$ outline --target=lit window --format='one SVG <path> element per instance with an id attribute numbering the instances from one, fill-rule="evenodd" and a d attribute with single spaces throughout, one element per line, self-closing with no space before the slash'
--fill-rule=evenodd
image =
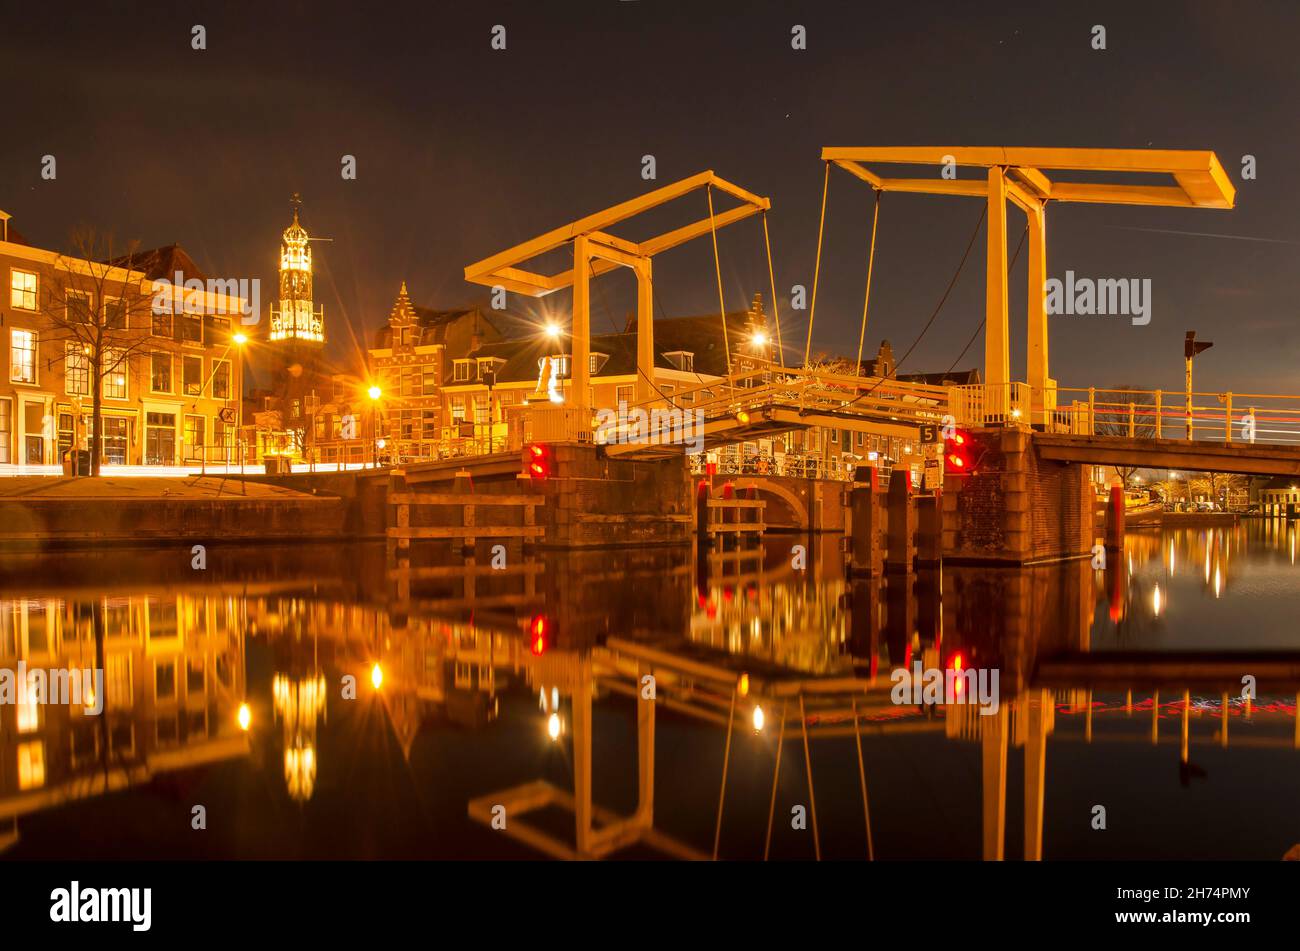
<path id="1" fill-rule="evenodd" d="M 80 344 L 70 342 L 66 343 L 65 363 L 65 393 L 69 395 L 86 396 L 90 395 L 90 359 Z"/>
<path id="2" fill-rule="evenodd" d="M 29 383 L 34 384 L 36 380 L 36 367 L 37 335 L 35 331 L 14 329 L 11 332 L 11 347 L 10 378 L 12 382 Z"/>
<path id="3" fill-rule="evenodd" d="M 128 359 L 124 350 L 113 349 L 104 351 L 103 360 L 103 398 L 123 400 L 128 398 L 127 383 Z"/>
<path id="4" fill-rule="evenodd" d="M 42 787 L 45 782 L 44 740 L 34 740 L 23 743 L 18 746 L 18 782 L 20 791 Z"/>
<path id="5" fill-rule="evenodd" d="M 37 302 L 37 275 L 33 272 L 11 269 L 11 307 L 32 311 L 36 310 Z"/>

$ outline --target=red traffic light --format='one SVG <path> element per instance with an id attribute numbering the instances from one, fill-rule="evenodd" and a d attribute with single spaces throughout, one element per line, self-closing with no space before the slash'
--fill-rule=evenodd
<path id="1" fill-rule="evenodd" d="M 544 480 L 550 477 L 552 469 L 552 456 L 550 447 L 543 444 L 529 444 L 525 449 L 526 472 L 533 480 Z"/>
<path id="2" fill-rule="evenodd" d="M 551 630 L 549 621 L 544 614 L 533 615 L 529 623 L 529 644 L 531 653 L 536 656 L 542 655 L 551 646 Z"/>
<path id="3" fill-rule="evenodd" d="M 968 434 L 959 430 L 953 430 L 950 435 L 945 436 L 944 467 L 946 472 L 963 475 L 968 474 L 974 469 L 971 453 L 972 443 Z"/>

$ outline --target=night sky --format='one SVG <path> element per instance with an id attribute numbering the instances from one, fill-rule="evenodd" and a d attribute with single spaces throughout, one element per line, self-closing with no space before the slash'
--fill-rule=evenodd
<path id="1" fill-rule="evenodd" d="M 787 306 L 791 284 L 811 286 L 825 145 L 981 145 L 1214 149 L 1239 190 L 1235 211 L 1066 204 L 1048 206 L 1049 274 L 1152 279 L 1152 321 L 1144 328 L 1119 317 L 1053 317 L 1052 372 L 1063 386 L 1130 384 L 1182 388 L 1182 334 L 1192 328 L 1216 347 L 1197 360 L 1197 389 L 1300 393 L 1297 290 L 1300 3 L 741 3 L 628 0 L 337 5 L 271 1 L 262 3 L 7 4 L 0 22 L 0 70 L 6 118 L 0 140 L 0 210 L 37 246 L 61 248 L 79 221 L 146 247 L 180 243 L 212 277 L 261 277 L 264 308 L 274 292 L 279 235 L 288 222 L 290 193 L 302 193 L 304 224 L 332 242 L 317 244 L 317 300 L 324 305 L 331 351 L 342 360 L 385 319 L 403 278 L 417 304 L 444 308 L 486 299 L 486 289 L 464 283 L 463 266 L 558 225 L 706 168 L 768 197 L 784 338 L 801 353 L 808 315 Z M 883 200 L 867 350 L 887 336 L 901 355 L 931 314 L 981 215 L 973 199 L 887 194 Z M 862 304 L 872 192 L 842 171 L 833 170 L 814 349 L 854 352 Z M 952 298 L 903 371 L 945 370 L 984 315 L 982 234 Z M 657 314 L 670 316 L 717 311 L 711 246 L 704 239 L 656 259 Z M 769 288 L 758 218 L 722 231 L 720 249 L 728 309 Z M 593 330 L 618 327 L 634 304 L 632 277 L 615 271 L 593 287 Z M 1012 277 L 1012 377 L 1024 379 L 1024 254 Z M 704 214 L 705 196 L 700 193 L 622 235 L 633 238 Z M 808 50 L 791 50 L 792 25 L 807 26 Z M 1245 153 L 1258 159 L 1257 181 L 1239 177 Z M 358 180 L 342 180 L 340 159 L 356 155 Z M 507 27 L 507 50 L 489 48 L 494 24 Z M 207 50 L 191 50 L 193 24 L 207 27 Z M 640 177 L 644 154 L 656 156 L 657 182 Z M 57 158 L 57 180 L 39 177 L 44 154 Z M 1107 50 L 1091 49 L 1093 24 L 1106 26 Z M 1024 218 L 1012 209 L 1008 224 L 1013 250 Z M 960 366 L 982 365 L 979 340 Z M 567 292 L 545 306 L 567 312 Z"/>

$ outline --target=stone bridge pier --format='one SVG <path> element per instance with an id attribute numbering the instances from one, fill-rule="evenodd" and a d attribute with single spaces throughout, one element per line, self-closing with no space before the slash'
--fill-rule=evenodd
<path id="1" fill-rule="evenodd" d="M 992 428 L 971 431 L 973 472 L 967 475 L 945 474 L 942 519 L 944 559 L 957 563 L 991 563 L 1026 565 L 1089 556 L 1096 541 L 1094 493 L 1083 464 L 1043 459 L 1034 446 L 1035 433 L 1020 430 Z"/>

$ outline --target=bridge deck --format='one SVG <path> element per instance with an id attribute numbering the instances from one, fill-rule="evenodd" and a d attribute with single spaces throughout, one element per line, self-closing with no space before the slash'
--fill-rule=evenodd
<path id="1" fill-rule="evenodd" d="M 1057 461 L 1101 465 L 1138 466 L 1150 468 L 1207 471 L 1253 475 L 1300 475 L 1300 446 L 1244 442 L 1222 443 L 1145 438 L 1036 433 L 1033 442 L 1041 458 Z"/>

